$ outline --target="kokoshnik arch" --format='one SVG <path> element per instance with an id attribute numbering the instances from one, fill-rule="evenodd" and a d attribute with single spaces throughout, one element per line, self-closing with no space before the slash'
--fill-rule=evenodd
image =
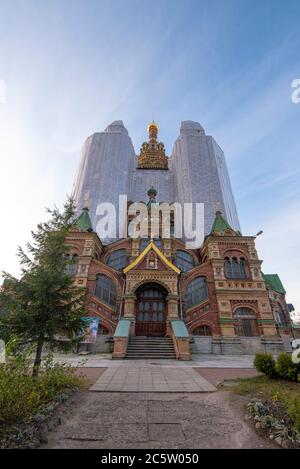
<path id="1" fill-rule="evenodd" d="M 182 122 L 179 136 L 174 145 L 171 157 L 166 156 L 164 144 L 158 141 L 158 126 L 154 121 L 148 126 L 149 140 L 142 144 L 139 155 L 135 154 L 131 140 L 122 122 L 116 120 L 103 132 L 92 135 L 85 143 L 74 190 L 78 211 L 76 225 L 68 240 L 75 263 L 70 265 L 70 272 L 76 284 L 87 288 L 86 316 L 98 316 L 100 320 L 97 342 L 93 351 L 104 351 L 106 337 L 114 336 L 113 358 L 173 357 L 190 360 L 192 352 L 240 354 L 258 351 L 280 351 L 290 347 L 290 341 L 294 334 L 285 297 L 285 290 L 277 274 L 264 275 L 261 269 L 262 264 L 255 247 L 255 237 L 241 234 L 237 213 L 223 152 L 212 137 L 207 136 L 200 124 L 190 121 Z M 158 218 L 159 236 L 139 239 L 126 238 L 101 240 L 94 230 L 97 223 L 96 205 L 105 201 L 117 205 L 119 194 L 126 194 L 131 202 L 146 202 L 149 210 L 149 221 L 151 226 L 151 205 L 164 202 L 204 203 L 205 240 L 198 249 L 187 249 L 183 239 L 162 236 L 162 220 Z M 89 195 L 89 204 L 83 199 L 86 191 Z"/>

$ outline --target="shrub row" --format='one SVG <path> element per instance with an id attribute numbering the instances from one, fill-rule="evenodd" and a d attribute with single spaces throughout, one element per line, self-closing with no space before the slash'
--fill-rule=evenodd
<path id="1" fill-rule="evenodd" d="M 257 353 L 254 360 L 254 366 L 256 370 L 265 374 L 269 377 L 273 379 L 282 379 L 290 381 L 299 381 L 300 371 L 300 363 L 294 363 L 290 354 L 283 352 L 278 357 L 276 362 L 271 354 L 263 353 Z"/>
<path id="2" fill-rule="evenodd" d="M 51 360 L 47 360 L 39 375 L 36 379 L 32 378 L 31 373 L 30 362 L 26 354 L 21 354 L 13 358 L 9 357 L 6 364 L 0 364 L 0 427 L 3 425 L 10 425 L 26 421 L 32 417 L 39 409 L 43 405 L 49 402 L 64 390 L 78 388 L 82 383 L 82 379 L 75 375 L 72 368 L 62 365 L 54 364 Z"/>

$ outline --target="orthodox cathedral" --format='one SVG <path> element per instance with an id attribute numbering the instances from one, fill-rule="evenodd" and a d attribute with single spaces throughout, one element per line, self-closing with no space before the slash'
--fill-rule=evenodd
<path id="1" fill-rule="evenodd" d="M 261 269 L 262 263 L 255 248 L 255 236 L 242 235 L 224 155 L 221 149 L 212 137 L 206 135 L 200 124 L 190 121 L 182 122 L 179 136 L 175 142 L 170 158 L 166 154 L 164 144 L 158 141 L 158 126 L 154 121 L 148 126 L 149 139 L 142 144 L 139 154 L 135 154 L 132 142 L 122 121 L 115 121 L 103 132 L 94 134 L 86 140 L 74 188 L 74 194 L 78 209 L 78 216 L 75 227 L 68 239 L 73 260 L 68 271 L 77 285 L 87 288 L 86 316 L 99 322 L 96 343 L 86 345 L 92 352 L 111 350 L 114 358 L 173 358 L 189 360 L 193 353 L 236 354 L 250 354 L 259 351 L 276 352 L 288 349 L 295 334 L 285 299 L 285 290 L 277 274 L 264 274 Z M 151 208 L 164 202 L 173 203 L 199 202 L 204 204 L 204 241 L 199 248 L 187 248 L 184 238 L 176 237 L 171 227 L 171 236 L 163 236 L 162 219 L 157 220 L 159 236 L 137 238 L 116 236 L 110 239 L 100 239 L 96 229 L 98 221 L 97 207 L 100 202 L 109 202 L 117 206 L 119 194 L 126 194 L 130 203 L 145 201 L 151 226 Z"/>

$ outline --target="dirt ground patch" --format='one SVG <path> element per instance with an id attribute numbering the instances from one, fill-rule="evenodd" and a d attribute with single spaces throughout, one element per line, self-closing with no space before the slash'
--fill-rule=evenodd
<path id="1" fill-rule="evenodd" d="M 170 394 L 164 393 L 112 393 L 83 391 L 75 395 L 68 404 L 69 412 L 63 419 L 62 424 L 54 429 L 48 436 L 48 443 L 41 447 L 46 448 L 198 448 L 270 448 L 277 447 L 273 442 L 265 440 L 259 436 L 244 418 L 244 410 L 245 398 L 238 396 L 226 391 L 211 393 L 177 393 Z"/>
<path id="2" fill-rule="evenodd" d="M 227 380 L 242 378 L 249 378 L 261 375 L 255 369 L 235 368 L 194 368 L 198 373 L 214 385 L 217 385 L 226 379 Z"/>

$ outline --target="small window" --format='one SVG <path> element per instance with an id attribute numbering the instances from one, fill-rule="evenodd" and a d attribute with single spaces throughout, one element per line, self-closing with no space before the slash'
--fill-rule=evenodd
<path id="1" fill-rule="evenodd" d="M 105 275 L 101 274 L 99 274 L 98 276 L 97 274 L 95 286 L 94 295 L 109 305 L 113 308 L 115 308 L 116 304 L 116 288 L 114 283 L 110 278 Z"/>
<path id="2" fill-rule="evenodd" d="M 176 253 L 176 259 L 175 263 L 178 268 L 183 272 L 187 272 L 195 267 L 195 261 L 193 256 L 187 252 L 182 250 L 177 250 Z"/>
<path id="3" fill-rule="evenodd" d="M 67 260 L 67 263 L 65 271 L 69 276 L 75 276 L 77 272 L 77 267 L 78 267 L 77 263 L 78 259 L 78 255 L 76 254 L 72 255 L 70 255 L 66 256 Z"/>
<path id="4" fill-rule="evenodd" d="M 107 264 L 112 268 L 119 271 L 123 270 L 126 266 L 127 262 L 127 258 L 126 249 L 118 249 L 120 250 L 113 251 L 109 256 L 107 260 Z"/>
<path id="5" fill-rule="evenodd" d="M 186 308 L 189 308 L 196 305 L 200 303 L 208 298 L 208 292 L 207 288 L 206 279 L 203 277 L 198 277 L 191 281 L 187 288 L 186 293 Z"/>
<path id="6" fill-rule="evenodd" d="M 231 279 L 246 279 L 247 277 L 245 265 L 245 259 L 243 258 L 238 259 L 234 257 L 230 260 L 227 256 L 225 259 L 225 268 L 226 278 Z"/>

